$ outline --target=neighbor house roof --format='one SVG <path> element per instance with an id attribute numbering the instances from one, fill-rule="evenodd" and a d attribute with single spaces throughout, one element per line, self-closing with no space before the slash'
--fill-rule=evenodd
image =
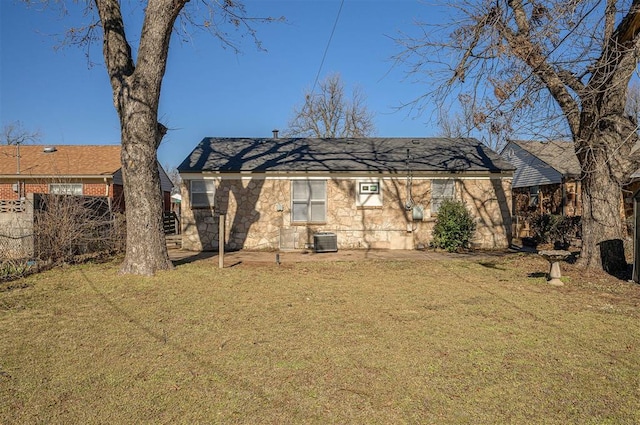
<path id="1" fill-rule="evenodd" d="M 43 177 L 52 176 L 112 176 L 121 168 L 120 155 L 121 145 L 57 145 L 54 152 L 48 153 L 44 152 L 44 145 L 20 145 L 19 150 L 19 174 L 23 176 L 39 176 Z M 0 149 L 0 176 L 15 176 L 18 172 L 18 148 L 14 145 L 2 145 Z"/>
<path id="2" fill-rule="evenodd" d="M 121 158 L 121 145 L 56 145 L 54 152 L 45 152 L 45 146 L 39 145 L 21 145 L 19 149 L 19 173 L 22 178 L 81 178 L 112 177 L 115 184 L 122 185 Z M 0 177 L 14 177 L 18 175 L 18 148 L 14 145 L 1 145 L 0 150 Z M 161 186 L 163 191 L 171 191 L 173 185 L 168 176 L 160 164 L 159 165 Z"/>
<path id="3" fill-rule="evenodd" d="M 514 167 L 476 139 L 426 138 L 366 138 L 344 139 L 288 138 L 204 138 L 178 168 L 180 173 L 201 172 L 374 172 L 385 173 L 428 172 L 484 172 L 497 173 L 505 171 L 513 171 Z"/>
<path id="4" fill-rule="evenodd" d="M 553 168 L 565 177 L 579 177 L 581 173 L 581 167 L 575 152 L 575 146 L 573 142 L 569 141 L 544 141 L 546 142 L 536 141 L 513 140 L 509 142 L 516 144 Z"/>

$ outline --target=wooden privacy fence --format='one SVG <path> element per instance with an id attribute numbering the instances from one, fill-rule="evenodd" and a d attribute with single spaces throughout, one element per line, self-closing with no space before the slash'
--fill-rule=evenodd
<path id="1" fill-rule="evenodd" d="M 164 211 L 163 216 L 163 226 L 165 235 L 180 234 L 180 224 L 178 215 L 173 211 Z"/>

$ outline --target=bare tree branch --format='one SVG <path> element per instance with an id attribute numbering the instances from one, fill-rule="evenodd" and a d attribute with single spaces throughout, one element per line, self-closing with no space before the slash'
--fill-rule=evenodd
<path id="1" fill-rule="evenodd" d="M 249 34 L 259 46 L 253 24 L 274 21 L 270 18 L 252 18 L 247 15 L 243 3 L 238 0 L 155 0 L 122 2 L 118 0 L 87 0 L 80 3 L 89 25 L 80 24 L 68 31 L 65 43 L 88 46 L 101 37 L 103 44 L 103 55 L 112 90 L 112 99 L 120 120 L 122 152 L 121 157 L 127 220 L 127 233 L 126 254 L 120 272 L 144 275 L 154 274 L 158 270 L 173 268 L 167 253 L 162 224 L 163 203 L 157 160 L 157 150 L 168 128 L 157 120 L 161 87 L 165 72 L 171 36 L 174 32 L 183 33 L 203 28 L 219 39 L 225 47 L 238 48 L 228 31 L 229 27 L 243 34 Z M 142 11 L 143 19 L 140 33 L 131 38 L 125 29 L 122 8 L 135 17 Z M 58 5 L 64 11 L 66 4 L 55 0 L 40 0 L 47 5 Z M 175 25 L 181 15 L 183 25 Z M 137 46 L 132 44 L 131 40 L 138 40 Z"/>
<path id="2" fill-rule="evenodd" d="M 29 131 L 25 129 L 20 121 L 14 121 L 3 126 L 2 132 L 0 135 L 0 144 L 13 145 L 37 142 L 41 137 L 40 131 Z"/>
<path id="3" fill-rule="evenodd" d="M 587 266 L 601 267 L 598 243 L 604 240 L 623 238 L 624 228 L 620 214 L 621 188 L 640 165 L 640 149 L 634 149 L 638 143 L 637 118 L 628 112 L 627 92 L 632 74 L 637 72 L 637 59 L 640 54 L 640 0 L 464 0 L 451 6 L 453 12 L 446 28 L 421 25 L 422 36 L 397 39 L 402 51 L 395 59 L 408 66 L 408 75 L 426 85 L 424 95 L 418 96 L 413 107 L 420 112 L 427 102 L 445 105 L 457 100 L 457 94 L 470 92 L 474 111 L 472 115 L 474 128 L 500 129 L 502 123 L 517 123 L 531 134 L 546 139 L 570 134 L 582 167 L 583 213 L 583 250 L 580 261 Z"/>
<path id="4" fill-rule="evenodd" d="M 365 103 L 366 98 L 363 92 L 358 88 L 354 89 L 351 100 L 345 99 L 344 85 L 339 74 L 332 74 L 320 83 L 319 93 L 306 92 L 304 105 L 294 108 L 294 116 L 290 121 L 285 134 L 290 137 L 298 136 L 323 138 L 362 137 L 370 136 L 374 132 L 373 115 L 367 108 Z"/>

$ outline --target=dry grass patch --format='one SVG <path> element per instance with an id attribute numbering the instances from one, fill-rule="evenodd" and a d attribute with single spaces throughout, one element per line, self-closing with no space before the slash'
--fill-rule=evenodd
<path id="1" fill-rule="evenodd" d="M 640 287 L 599 274 L 585 274 L 571 266 L 565 267 L 566 287 L 549 287 L 538 273 L 546 271 L 546 262 L 536 257 L 518 256 L 486 260 L 322 262 L 276 265 L 244 264 L 219 271 L 216 259 L 188 264 L 153 278 L 117 277 L 117 264 L 75 266 L 30 277 L 0 293 L 0 423 L 236 423 L 259 424 L 302 423 L 546 423 L 640 423 Z"/>

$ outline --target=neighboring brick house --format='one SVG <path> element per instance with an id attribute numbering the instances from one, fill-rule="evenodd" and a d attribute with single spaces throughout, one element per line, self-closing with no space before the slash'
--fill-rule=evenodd
<path id="1" fill-rule="evenodd" d="M 560 214 L 568 216 L 581 216 L 581 185 L 580 180 L 581 168 L 574 150 L 574 143 L 567 141 L 550 141 L 546 142 L 534 141 L 510 140 L 500 153 L 503 157 L 516 167 L 513 181 L 514 209 L 514 215 L 526 215 L 535 212 L 551 214 Z"/>
<path id="2" fill-rule="evenodd" d="M 114 210 L 124 210 L 124 201 L 120 160 L 121 146 L 117 145 L 59 145 L 54 148 L 40 145 L 2 145 L 0 149 L 0 200 L 17 200 L 31 193 L 50 193 L 108 197 Z M 164 210 L 170 210 L 170 193 L 172 185 L 164 170 L 159 164 L 162 189 L 164 194 Z"/>
<path id="3" fill-rule="evenodd" d="M 582 216 L 581 167 L 575 152 L 574 142 L 568 141 L 550 141 L 546 142 L 534 141 L 510 140 L 501 152 L 502 157 L 509 161 L 516 169 L 513 180 L 513 214 L 516 227 L 516 236 L 522 237 L 531 236 L 528 220 L 532 213 L 551 214 L 570 216 Z M 622 188 L 623 194 L 621 213 L 629 221 L 633 214 L 633 195 L 640 187 L 640 169 L 630 176 L 630 183 Z"/>
<path id="4" fill-rule="evenodd" d="M 182 180 L 182 216 L 183 248 L 191 250 L 207 250 L 218 248 L 219 215 L 225 216 L 225 244 L 228 249 L 297 249 L 312 248 L 317 232 L 335 233 L 338 248 L 414 249 L 428 246 L 440 203 L 449 197 L 465 202 L 478 225 L 473 242 L 474 247 L 489 249 L 509 247 L 511 237 L 511 185 L 513 166 L 475 139 L 425 138 L 296 139 L 205 138 L 178 167 Z"/>

